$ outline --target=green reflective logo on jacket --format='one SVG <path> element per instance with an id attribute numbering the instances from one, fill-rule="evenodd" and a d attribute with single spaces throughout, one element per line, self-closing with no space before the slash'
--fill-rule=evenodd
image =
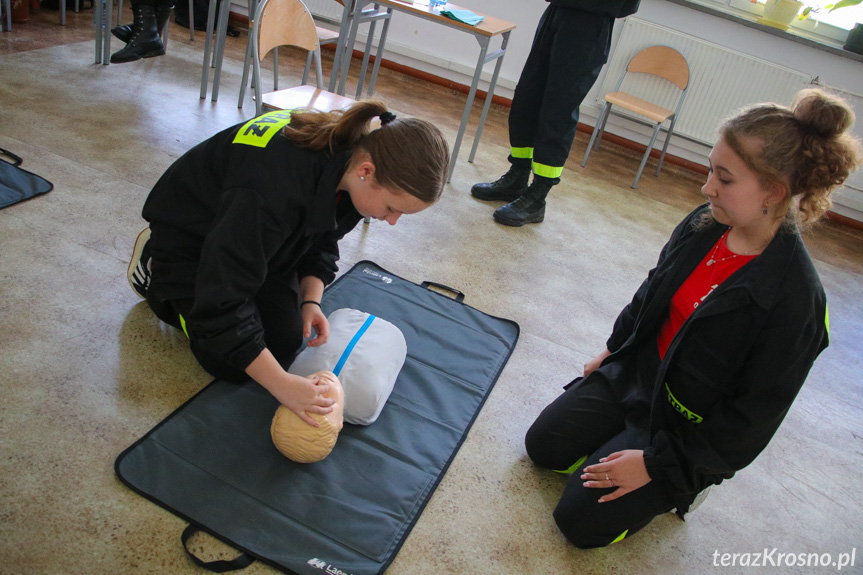
<path id="1" fill-rule="evenodd" d="M 695 423 L 699 423 L 704 420 L 701 416 L 693 412 L 681 404 L 674 396 L 671 391 L 667 382 L 665 385 L 667 392 L 667 398 L 672 407 L 691 422 Z"/>
<path id="2" fill-rule="evenodd" d="M 247 145 L 265 148 L 272 138 L 283 128 L 290 123 L 291 111 L 274 111 L 262 115 L 252 119 L 241 127 L 234 139 L 232 143 Z"/>

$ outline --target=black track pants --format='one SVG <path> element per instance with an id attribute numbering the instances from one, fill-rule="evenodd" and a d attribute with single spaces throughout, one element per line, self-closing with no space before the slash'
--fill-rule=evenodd
<path id="1" fill-rule="evenodd" d="M 595 82 L 608 57 L 614 18 L 573 9 L 550 5 L 541 17 L 529 55 L 523 69 L 515 91 L 509 116 L 509 132 L 513 158 L 523 157 L 532 152 L 535 174 L 549 178 L 559 177 L 570 151 L 576 132 L 580 105 Z"/>
<path id="2" fill-rule="evenodd" d="M 302 329 L 302 318 L 296 286 L 296 282 L 281 282 L 269 277 L 255 297 L 256 312 L 263 327 L 266 346 L 279 362 L 286 366 L 290 363 L 303 342 Z M 202 367 L 213 376 L 235 383 L 241 383 L 250 378 L 245 371 L 227 363 L 224 358 L 204 349 L 193 331 L 185 328 L 180 318 L 188 319 L 194 302 L 190 299 L 166 301 L 159 301 L 149 293 L 147 301 L 154 314 L 163 321 L 186 332 L 190 340 L 191 350 Z"/>
<path id="3" fill-rule="evenodd" d="M 588 456 L 586 461 L 573 473 L 554 512 L 555 521 L 568 540 L 578 547 L 583 549 L 605 546 L 632 534 L 644 527 L 657 515 L 670 511 L 674 506 L 670 496 L 662 485 L 652 481 L 639 489 L 609 502 L 598 503 L 599 498 L 615 489 L 585 488 L 580 477 L 583 467 L 598 463 L 600 458 L 625 449 L 645 449 L 649 440 L 647 433 L 638 429 L 627 420 L 624 410 L 604 377 L 597 373 L 582 380 L 571 387 L 544 409 L 527 433 L 526 446 L 529 457 L 539 465 L 557 470 L 567 470 L 583 456 Z"/>

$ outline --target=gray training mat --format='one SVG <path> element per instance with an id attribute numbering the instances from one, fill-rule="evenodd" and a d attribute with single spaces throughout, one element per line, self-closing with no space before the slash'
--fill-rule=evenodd
<path id="1" fill-rule="evenodd" d="M 383 573 L 394 558 L 442 478 L 515 347 L 520 332 L 517 323 L 493 317 L 462 303 L 463 293 L 429 282 L 413 284 L 367 261 L 359 263 L 325 290 L 322 306 L 326 315 L 339 308 L 359 309 L 395 324 L 407 341 L 407 358 L 390 396 L 377 421 L 368 426 L 345 425 L 331 454 L 321 462 L 306 464 L 293 463 L 278 452 L 270 439 L 270 424 L 279 403 L 255 382 L 237 385 L 215 380 L 118 457 L 114 469 L 121 480 L 132 489 L 189 522 L 183 541 L 200 528 L 244 552 L 236 561 L 206 563 L 189 554 L 195 562 L 211 570 L 222 571 L 243 567 L 256 558 L 284 572 L 302 574 L 342 573 L 356 575 Z M 433 286 L 458 295 L 455 299 L 434 291 Z"/>

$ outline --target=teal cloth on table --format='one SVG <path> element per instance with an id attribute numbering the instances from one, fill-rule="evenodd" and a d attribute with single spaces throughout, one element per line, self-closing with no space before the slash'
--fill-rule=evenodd
<path id="1" fill-rule="evenodd" d="M 440 14 L 469 25 L 475 26 L 481 22 L 484 18 L 484 16 L 480 16 L 469 10 L 461 9 L 455 10 L 441 10 Z"/>

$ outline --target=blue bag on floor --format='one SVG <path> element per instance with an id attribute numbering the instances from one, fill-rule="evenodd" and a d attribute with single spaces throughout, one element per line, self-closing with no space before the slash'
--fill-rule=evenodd
<path id="1" fill-rule="evenodd" d="M 13 159 L 13 164 L 0 157 L 0 209 L 41 194 L 47 193 L 53 189 L 52 183 L 41 177 L 18 167 L 24 161 L 20 157 L 0 147 L 0 156 L 7 156 Z"/>

